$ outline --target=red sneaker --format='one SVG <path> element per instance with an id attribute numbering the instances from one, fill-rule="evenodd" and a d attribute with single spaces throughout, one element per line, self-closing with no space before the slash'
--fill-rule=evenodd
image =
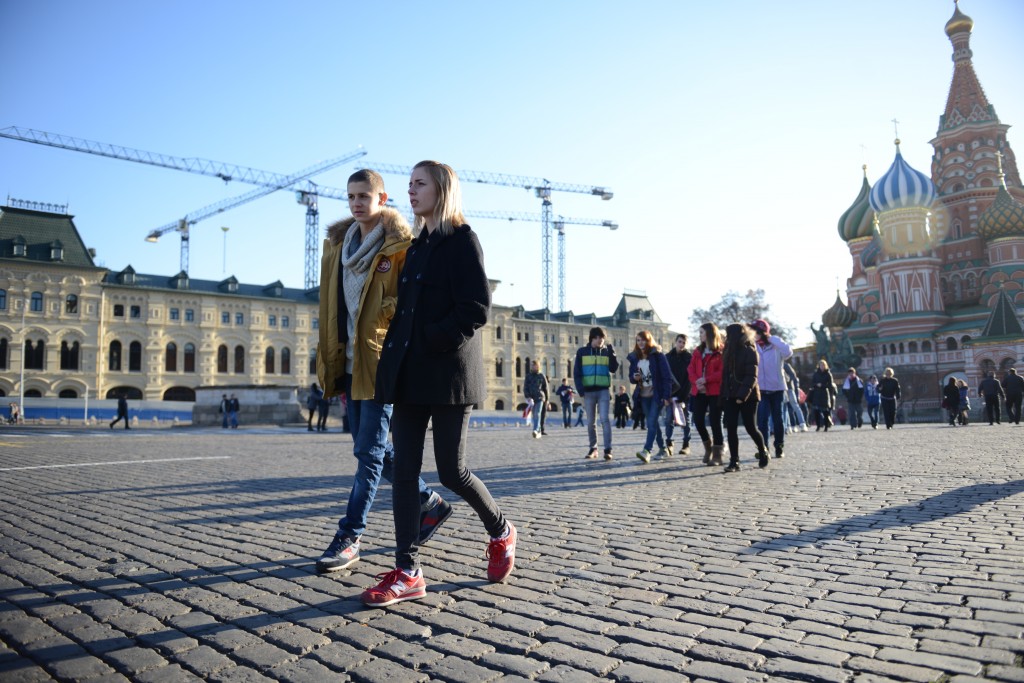
<path id="1" fill-rule="evenodd" d="M 425 583 L 422 573 L 415 577 L 398 568 L 390 572 L 379 574 L 375 577 L 381 580 L 379 584 L 364 591 L 361 598 L 364 605 L 372 607 L 385 607 L 403 601 L 421 598 L 425 596 Z"/>
<path id="2" fill-rule="evenodd" d="M 498 583 L 505 580 L 513 570 L 514 565 L 517 536 L 516 528 L 508 522 L 509 532 L 506 537 L 499 539 L 491 539 L 486 552 L 488 563 L 487 573 L 489 581 Z"/>

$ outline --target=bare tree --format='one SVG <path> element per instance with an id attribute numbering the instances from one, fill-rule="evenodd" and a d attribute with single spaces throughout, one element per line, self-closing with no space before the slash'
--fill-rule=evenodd
<path id="1" fill-rule="evenodd" d="M 722 328 L 733 322 L 749 323 L 756 319 L 763 319 L 770 323 L 772 333 L 787 341 L 792 341 L 795 337 L 793 329 L 781 322 L 773 319 L 770 310 L 770 306 L 765 300 L 765 291 L 763 289 L 749 290 L 743 296 L 737 292 L 730 290 L 716 303 L 706 309 L 695 308 L 689 319 L 694 329 L 706 322 L 713 322 Z"/>

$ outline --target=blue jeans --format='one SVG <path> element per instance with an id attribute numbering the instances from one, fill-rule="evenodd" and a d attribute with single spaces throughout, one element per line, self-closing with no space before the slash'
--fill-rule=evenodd
<path id="1" fill-rule="evenodd" d="M 644 414 L 646 418 L 647 428 L 647 434 L 644 449 L 650 452 L 656 440 L 660 449 L 665 447 L 660 424 L 660 420 L 662 408 L 664 407 L 662 401 L 654 396 L 649 397 L 641 397 Z"/>
<path id="2" fill-rule="evenodd" d="M 338 521 L 339 533 L 352 538 L 358 538 L 365 532 L 368 514 L 373 503 L 381 478 L 393 483 L 394 449 L 388 440 L 393 406 L 370 400 L 349 400 L 348 402 L 348 417 L 354 444 L 354 453 L 357 463 L 352 489 L 349 496 L 345 516 Z M 434 493 L 420 477 L 418 481 L 421 511 L 430 509 Z M 347 374 L 344 385 L 345 393 L 351 397 L 351 376 Z"/>
<path id="3" fill-rule="evenodd" d="M 855 402 L 847 401 L 848 411 L 848 422 L 852 428 L 859 428 L 863 426 L 862 409 L 862 404 L 859 402 Z"/>
<path id="4" fill-rule="evenodd" d="M 538 399 L 534 399 L 534 403 L 531 415 L 533 431 L 538 433 L 542 431 L 543 404 L 544 404 L 543 400 Z"/>
<path id="5" fill-rule="evenodd" d="M 688 402 L 682 403 L 682 407 L 684 423 L 680 428 L 683 433 L 683 446 L 688 446 L 691 435 L 689 422 L 690 418 L 688 406 Z M 671 443 L 675 427 L 674 420 L 674 415 L 667 415 L 665 422 L 665 439 Z"/>
<path id="6" fill-rule="evenodd" d="M 782 415 L 784 396 L 784 391 L 761 391 L 761 399 L 757 411 L 757 425 L 759 433 L 766 439 L 770 417 L 774 444 L 777 449 L 782 448 L 784 444 L 785 428 Z"/>
<path id="7" fill-rule="evenodd" d="M 585 409 L 588 420 L 588 437 L 590 450 L 597 447 L 596 419 L 599 413 L 602 424 L 604 449 L 611 452 L 612 446 L 612 429 L 609 417 L 610 394 L 607 389 L 584 392 L 583 396 Z"/>
<path id="8" fill-rule="evenodd" d="M 572 415 L 572 403 L 562 403 L 562 407 L 563 425 L 565 429 L 571 427 Z"/>
<path id="9" fill-rule="evenodd" d="M 868 403 L 867 406 L 867 413 L 870 421 L 872 425 L 872 427 L 876 427 L 879 422 L 879 404 L 872 404 Z"/>
<path id="10" fill-rule="evenodd" d="M 238 428 L 238 412 L 233 410 L 230 413 L 229 419 L 231 428 Z"/>

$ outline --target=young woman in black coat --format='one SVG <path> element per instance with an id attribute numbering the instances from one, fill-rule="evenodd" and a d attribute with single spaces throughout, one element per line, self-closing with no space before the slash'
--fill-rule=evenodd
<path id="1" fill-rule="evenodd" d="M 888 367 L 883 372 L 883 376 L 879 383 L 879 392 L 881 400 L 881 406 L 886 429 L 892 429 L 895 421 L 898 400 L 901 398 L 901 388 L 892 368 Z"/>
<path id="2" fill-rule="evenodd" d="M 730 456 L 730 461 L 724 472 L 735 472 L 739 470 L 739 457 L 738 420 L 742 416 L 744 427 L 756 446 L 759 468 L 767 467 L 769 460 L 768 453 L 763 437 L 757 428 L 756 417 L 760 396 L 757 379 L 759 358 L 750 329 L 745 324 L 734 324 L 726 326 L 725 345 L 722 357 L 722 388 L 720 394 Z"/>
<path id="3" fill-rule="evenodd" d="M 410 247 L 399 283 L 396 311 L 385 338 L 377 371 L 375 400 L 393 404 L 392 429 L 394 448 L 393 502 L 396 540 L 396 569 L 378 577 L 381 583 L 363 592 L 363 604 L 380 607 L 425 596 L 425 583 L 417 560 L 420 519 L 419 478 L 428 423 L 432 423 L 435 461 L 441 484 L 463 498 L 478 513 L 489 535 L 487 579 L 500 583 L 512 572 L 517 535 L 515 527 L 506 520 L 485 486 L 466 466 L 465 455 L 469 418 L 473 404 L 482 402 L 485 394 L 481 339 L 475 332 L 486 323 L 490 305 L 490 290 L 479 241 L 462 216 L 460 183 L 454 170 L 438 161 L 422 161 L 414 167 L 409 184 L 409 196 L 419 233 Z"/>

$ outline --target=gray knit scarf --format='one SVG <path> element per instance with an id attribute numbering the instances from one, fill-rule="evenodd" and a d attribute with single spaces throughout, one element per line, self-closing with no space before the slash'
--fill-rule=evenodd
<path id="1" fill-rule="evenodd" d="M 352 373 L 353 351 L 355 339 L 355 322 L 358 317 L 360 300 L 364 285 L 370 274 L 370 270 L 373 260 L 385 241 L 383 225 L 379 224 L 364 238 L 354 254 L 348 255 L 353 236 L 360 234 L 359 224 L 354 222 L 345 235 L 341 257 L 344 296 L 348 311 L 347 326 L 349 342 L 346 346 L 346 371 Z"/>

